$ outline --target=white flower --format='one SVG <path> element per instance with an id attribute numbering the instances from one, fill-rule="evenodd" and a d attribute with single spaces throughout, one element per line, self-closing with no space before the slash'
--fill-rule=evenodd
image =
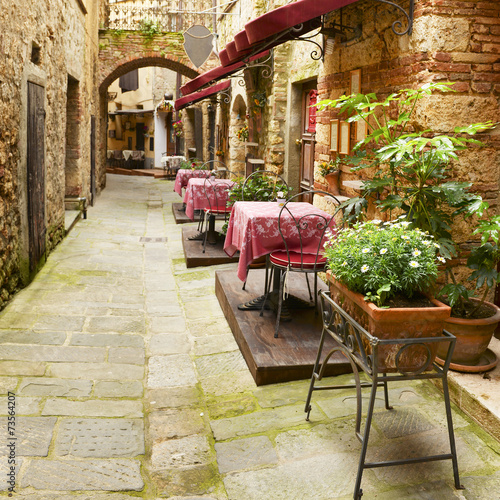
<path id="1" fill-rule="evenodd" d="M 436 243 L 433 243 L 433 244 L 436 248 L 440 248 L 440 245 Z"/>
<path id="2" fill-rule="evenodd" d="M 378 225 L 382 223 L 382 221 L 377 219 L 373 219 L 375 220 L 372 220 L 372 223 L 376 225 Z"/>
<path id="3" fill-rule="evenodd" d="M 408 227 L 411 223 L 407 221 L 401 221 L 400 225 L 401 224 L 404 227 Z"/>
<path id="4" fill-rule="evenodd" d="M 437 259 L 439 261 L 442 263 L 446 263 L 446 259 L 444 257 L 440 256 L 438 256 Z"/>
<path id="5" fill-rule="evenodd" d="M 415 257 L 418 257 L 421 253 L 421 251 L 417 249 L 414 249 L 413 253 L 412 251 L 412 255 Z"/>
<path id="6" fill-rule="evenodd" d="M 284 199 L 284 195 L 282 191 L 278 191 L 277 193 L 277 197 L 282 199 L 283 197 Z"/>
<path id="7" fill-rule="evenodd" d="M 366 254 L 370 252 L 370 248 L 364 248 L 362 251 L 363 254 Z"/>
<path id="8" fill-rule="evenodd" d="M 342 264 L 342 266 L 346 266 L 347 265 L 347 261 L 344 261 Z"/>
<path id="9" fill-rule="evenodd" d="M 428 246 L 432 243 L 428 240 L 422 240 L 422 243 L 426 246 Z"/>
<path id="10" fill-rule="evenodd" d="M 383 255 L 387 253 L 388 249 L 387 248 L 383 248 L 380 250 L 380 254 Z"/>
<path id="11" fill-rule="evenodd" d="M 419 263 L 415 261 L 410 261 L 409 265 L 411 266 L 409 267 L 415 268 L 419 267 Z"/>
<path id="12" fill-rule="evenodd" d="M 405 240 L 409 240 L 410 238 L 410 236 L 404 234 L 400 236 L 402 237 L 401 238 Z"/>
<path id="13" fill-rule="evenodd" d="M 364 273 L 365 273 L 369 270 L 369 266 L 365 265 L 364 264 L 361 268 L 361 272 Z"/>

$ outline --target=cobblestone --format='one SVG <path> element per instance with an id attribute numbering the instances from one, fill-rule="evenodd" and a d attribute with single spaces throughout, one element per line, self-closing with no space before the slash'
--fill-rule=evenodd
<path id="1" fill-rule="evenodd" d="M 53 252 L 35 280 L 0 313 L 0 435 L 7 436 L 8 393 L 15 393 L 16 445 L 16 498 L 35 500 L 121 500 L 170 498 L 174 500 L 351 500 L 361 447 L 355 435 L 355 393 L 350 390 L 315 392 L 310 421 L 305 421 L 304 404 L 309 382 L 305 380 L 257 388 L 214 294 L 214 268 L 187 269 L 183 258 L 181 226 L 174 224 L 170 203 L 178 200 L 169 181 L 125 176 L 108 176 L 108 186 L 88 213 L 88 218 L 79 222 Z M 489 500 L 500 487 L 500 444 L 463 413 L 453 408 L 460 475 L 464 490 L 455 491 L 450 461 L 366 470 L 363 475 L 363 498 L 399 499 Z M 394 409 L 387 412 L 380 392 L 370 437 L 369 460 L 381 460 L 431 451 L 446 453 L 448 444 L 441 393 L 429 381 L 395 383 L 388 393 Z M 0 476 L 7 477 L 7 449 L 0 450 Z M 168 237 L 167 243 L 140 243 L 140 237 Z M 349 382 L 351 374 L 323 381 L 335 383 Z M 7 481 L 0 481 L 1 495 L 6 495 Z"/>

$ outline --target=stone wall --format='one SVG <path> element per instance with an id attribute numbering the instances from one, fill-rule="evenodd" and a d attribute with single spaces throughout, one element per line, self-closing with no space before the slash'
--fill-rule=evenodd
<path id="1" fill-rule="evenodd" d="M 392 91 L 404 88 L 415 88 L 429 81 L 455 81 L 454 93 L 435 95 L 420 102 L 415 127 L 450 134 L 455 126 L 476 122 L 500 119 L 500 4 L 494 0 L 484 1 L 453 1 L 440 2 L 417 0 L 413 33 L 399 37 L 392 32 L 391 25 L 395 15 L 387 6 L 375 7 L 371 2 L 359 2 L 361 9 L 350 8 L 344 9 L 344 22 L 349 25 L 361 22 L 363 29 L 362 38 L 347 46 L 336 45 L 335 53 L 326 57 L 318 79 L 319 99 L 335 98 L 349 91 L 351 70 L 361 69 L 361 91 L 365 93 L 374 92 L 382 99 Z M 500 156 L 500 130 L 495 130 L 482 136 L 488 147 L 480 150 L 474 149 L 461 156 L 456 168 L 458 179 L 474 182 L 476 189 L 490 199 L 498 197 Z M 330 155 L 328 142 L 330 118 L 338 117 L 333 110 L 318 113 L 316 160 L 326 160 Z M 347 167 L 343 167 L 344 179 L 357 178 Z M 346 190 L 347 194 L 355 195 L 353 191 Z M 353 128 L 351 138 L 354 144 Z"/>
<path id="2" fill-rule="evenodd" d="M 64 210 L 67 120 L 67 99 L 68 77 L 78 82 L 80 99 L 79 118 L 81 125 L 75 138 L 75 150 L 79 151 L 79 164 L 80 194 L 89 196 L 90 179 L 90 116 L 95 113 L 97 98 L 94 76 L 97 47 L 97 16 L 98 0 L 38 0 L 21 5 L 5 0 L 0 0 L 0 21 L 2 28 L 0 55 L 0 110 L 3 125 L 0 134 L 0 308 L 2 308 L 16 290 L 30 281 L 29 260 L 27 152 L 27 90 L 29 81 L 43 87 L 45 116 L 44 137 L 44 159 L 46 251 L 47 255 L 64 235 Z"/>

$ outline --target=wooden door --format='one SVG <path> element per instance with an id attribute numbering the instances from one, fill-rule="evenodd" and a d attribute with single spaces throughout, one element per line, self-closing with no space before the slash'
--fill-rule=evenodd
<path id="1" fill-rule="evenodd" d="M 316 82 L 303 86 L 302 105 L 301 144 L 300 169 L 300 190 L 301 192 L 313 189 L 314 183 L 314 178 L 313 174 L 314 168 L 315 139 L 316 125 L 316 108 L 311 106 L 317 102 L 317 97 Z M 303 197 L 303 201 L 312 201 L 311 196 Z"/>
<path id="2" fill-rule="evenodd" d="M 28 81 L 28 108 L 27 141 L 27 182 L 28 204 L 29 248 L 30 272 L 35 271 L 45 252 L 45 237 L 46 233 L 45 218 L 45 191 L 44 138 L 44 124 L 45 120 L 44 99 L 44 88 Z"/>

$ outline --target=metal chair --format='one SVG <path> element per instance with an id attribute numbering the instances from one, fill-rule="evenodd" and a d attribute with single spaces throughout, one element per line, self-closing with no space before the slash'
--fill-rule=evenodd
<path id="1" fill-rule="evenodd" d="M 260 314 L 262 316 L 273 285 L 275 291 L 279 281 L 277 317 L 274 338 L 278 337 L 279 327 L 283 304 L 283 292 L 285 281 L 289 272 L 305 273 L 309 295 L 309 300 L 313 302 L 313 297 L 308 278 L 309 273 L 314 275 L 314 306 L 317 314 L 317 274 L 326 270 L 327 262 L 322 250 L 326 239 L 326 231 L 336 228 L 335 223 L 337 214 L 342 209 L 340 201 L 330 193 L 318 190 L 313 190 L 294 195 L 286 201 L 280 212 L 278 220 L 278 229 L 283 242 L 284 249 L 271 252 L 268 258 L 271 272 L 269 278 L 266 267 L 266 291 Z M 321 195 L 329 206 L 330 213 L 324 212 L 320 213 L 316 209 L 305 215 L 295 215 L 291 204 L 298 201 L 305 195 Z M 276 277 L 273 284 L 273 275 L 279 273 Z"/>
<path id="2" fill-rule="evenodd" d="M 282 192 L 284 198 L 288 198 L 288 193 L 290 189 L 286 181 L 280 175 L 273 171 L 261 170 L 256 170 L 245 178 L 242 186 L 241 201 L 275 201 L 280 197 L 279 193 Z M 267 282 L 267 274 L 268 264 L 266 258 L 266 284 Z M 247 279 L 243 284 L 242 289 L 245 291 Z M 247 267 L 247 277 L 249 269 Z"/>
<path id="3" fill-rule="evenodd" d="M 204 190 L 208 206 L 203 210 L 205 225 L 205 230 L 203 242 L 203 253 L 205 253 L 207 241 L 210 239 L 209 243 L 216 244 L 215 220 L 222 220 L 227 221 L 231 212 L 231 208 L 227 206 L 228 192 L 231 188 L 234 182 L 229 179 L 215 177 L 214 179 L 210 178 L 206 178 L 204 184 Z"/>

